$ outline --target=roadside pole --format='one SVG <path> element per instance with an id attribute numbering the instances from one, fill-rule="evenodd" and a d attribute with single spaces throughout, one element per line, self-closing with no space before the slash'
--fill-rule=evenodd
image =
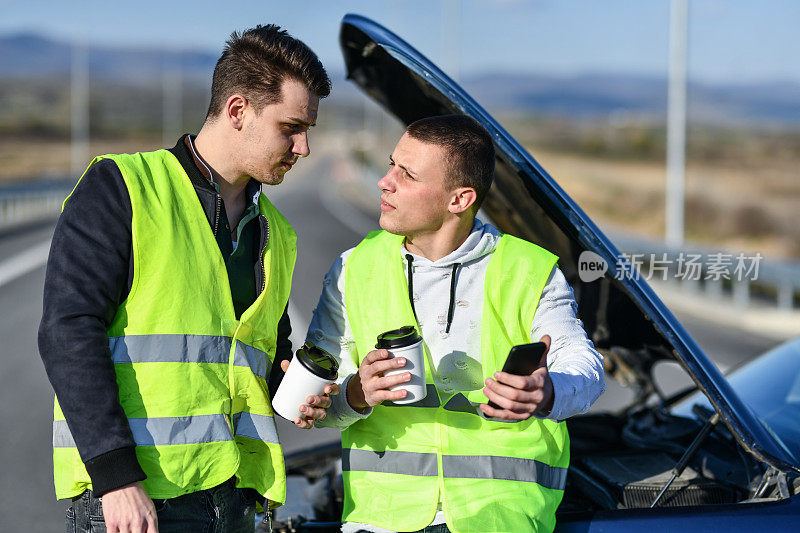
<path id="1" fill-rule="evenodd" d="M 70 120 L 71 132 L 70 164 L 71 176 L 76 177 L 80 176 L 88 164 L 89 150 L 89 73 L 88 48 L 83 40 L 77 39 L 72 45 L 71 62 Z"/>
<path id="2" fill-rule="evenodd" d="M 170 147 L 182 132 L 183 115 L 182 111 L 183 103 L 183 84 L 181 68 L 181 52 L 165 54 L 162 75 L 162 118 L 162 127 L 163 147 Z"/>
<path id="3" fill-rule="evenodd" d="M 667 246 L 681 247 L 684 242 L 685 175 L 686 131 L 687 59 L 687 34 L 688 0 L 672 0 L 670 14 L 670 41 L 669 54 L 670 58 L 668 100 L 667 145 L 667 179 L 665 228 Z"/>

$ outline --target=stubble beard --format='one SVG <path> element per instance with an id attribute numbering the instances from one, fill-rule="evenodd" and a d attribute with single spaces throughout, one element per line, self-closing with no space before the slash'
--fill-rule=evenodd
<path id="1" fill-rule="evenodd" d="M 265 185 L 277 185 L 283 182 L 285 175 L 289 170 L 279 172 L 272 170 L 262 175 L 260 178 L 256 178 L 256 182 L 257 181 Z"/>
<path id="2" fill-rule="evenodd" d="M 405 234 L 400 226 L 396 221 L 392 221 L 391 218 L 386 215 L 388 214 L 381 212 L 379 219 L 379 226 L 384 230 L 390 233 L 397 235 L 405 235 Z"/>
<path id="3" fill-rule="evenodd" d="M 391 233 L 390 225 L 387 223 L 385 215 L 382 211 L 379 216 L 379 225 L 383 230 L 388 231 Z"/>

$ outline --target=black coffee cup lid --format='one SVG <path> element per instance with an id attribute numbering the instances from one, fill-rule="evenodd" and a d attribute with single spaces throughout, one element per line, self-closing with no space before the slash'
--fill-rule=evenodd
<path id="1" fill-rule="evenodd" d="M 409 346 L 421 340 L 421 337 L 413 326 L 405 326 L 400 328 L 382 333 L 377 338 L 376 348 L 381 349 L 386 349 L 399 348 Z"/>
<path id="2" fill-rule="evenodd" d="M 296 352 L 296 357 L 305 368 L 315 375 L 323 379 L 333 381 L 337 379 L 338 375 L 338 364 L 334 357 L 324 350 L 308 342 Z"/>

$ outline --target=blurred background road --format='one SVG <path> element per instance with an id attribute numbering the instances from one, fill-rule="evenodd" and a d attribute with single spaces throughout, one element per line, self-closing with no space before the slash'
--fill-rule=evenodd
<path id="1" fill-rule="evenodd" d="M 346 81 L 337 42 L 338 24 L 345 12 L 360 12 L 391 28 L 440 66 L 510 131 L 606 233 L 638 238 L 648 252 L 662 249 L 667 230 L 666 189 L 668 72 L 671 9 L 682 0 L 576 2 L 497 0 L 383 0 L 263 5 L 231 0 L 229 16 L 221 18 L 217 4 L 141 0 L 135 7 L 91 0 L 79 7 L 51 0 L 0 1 L 0 426 L 5 431 L 0 441 L 0 531 L 62 532 L 64 503 L 54 502 L 51 454 L 52 393 L 36 348 L 46 256 L 58 205 L 94 154 L 144 151 L 172 145 L 182 132 L 199 130 L 208 102 L 211 72 L 229 32 L 262 23 L 278 23 L 316 50 L 335 83 L 332 95 L 321 104 L 319 125 L 311 133 L 312 157 L 297 164 L 282 185 L 264 190 L 292 223 L 300 236 L 291 305 L 294 344 L 302 341 L 321 288 L 322 277 L 338 254 L 377 226 L 377 180 L 402 129 Z M 704 250 L 763 254 L 765 264 L 789 265 L 787 272 L 799 272 L 800 226 L 796 223 L 800 189 L 800 33 L 800 5 L 780 0 L 746 3 L 693 0 L 688 9 L 688 39 L 684 243 Z M 738 300 L 732 283 L 702 284 L 687 291 L 680 283 L 653 283 L 654 288 L 707 354 L 725 372 L 800 332 L 800 287 L 750 287 L 747 301 Z M 287 453 L 339 438 L 332 430 L 301 431 L 282 421 L 279 430 Z M 668 392 L 690 383 L 677 364 L 661 363 L 656 368 L 657 382 Z M 632 394 L 608 379 L 608 390 L 593 409 L 614 410 Z"/>

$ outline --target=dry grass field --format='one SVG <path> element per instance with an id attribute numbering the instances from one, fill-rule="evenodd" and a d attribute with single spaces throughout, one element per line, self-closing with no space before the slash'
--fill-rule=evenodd
<path id="1" fill-rule="evenodd" d="M 760 252 L 768 256 L 800 258 L 800 225 L 797 220 L 800 209 L 800 155 L 795 160 L 767 159 L 753 165 L 689 162 L 686 171 L 686 204 L 685 211 L 686 237 L 688 241 L 746 252 Z M 619 160 L 543 150 L 531 148 L 531 152 L 567 192 L 602 228 L 619 229 L 649 237 L 664 236 L 666 174 L 664 164 L 659 162 Z"/>
<path id="2" fill-rule="evenodd" d="M 0 138 L 0 185 L 4 182 L 16 181 L 43 176 L 52 176 L 61 177 L 70 175 L 70 144 L 62 140 L 38 139 L 18 139 Z M 89 145 L 89 158 L 86 162 L 86 166 L 94 155 L 152 150 L 161 147 L 161 138 L 143 137 L 109 140 L 93 140 Z"/>
<path id="3" fill-rule="evenodd" d="M 735 143 L 720 154 L 690 156 L 686 176 L 686 233 L 688 241 L 737 251 L 760 252 L 766 256 L 800 258 L 800 225 L 797 221 L 800 208 L 800 152 L 788 149 L 764 151 L 751 142 L 742 142 L 740 147 Z M 665 165 L 660 155 L 639 158 L 605 153 L 596 154 L 584 149 L 559 149 L 510 128 L 551 175 L 602 228 L 622 230 L 652 238 L 661 238 L 664 232 Z M 0 136 L 0 182 L 44 175 L 70 176 L 69 144 L 60 140 L 16 140 Z M 161 136 L 142 136 L 122 139 L 91 142 L 89 154 L 128 152 L 154 149 L 162 146 Z M 315 133 L 314 143 L 326 143 L 324 130 Z"/>

